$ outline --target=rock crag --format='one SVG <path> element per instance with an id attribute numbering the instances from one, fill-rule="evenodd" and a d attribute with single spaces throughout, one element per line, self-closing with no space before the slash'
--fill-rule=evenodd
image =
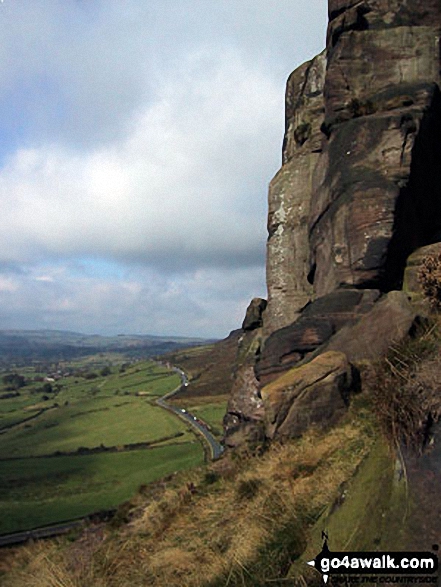
<path id="1" fill-rule="evenodd" d="M 267 265 L 268 304 L 255 300 L 248 310 L 226 425 L 226 438 L 247 426 L 247 438 L 257 438 L 263 428 L 266 437 L 297 435 L 309 418 L 326 427 L 349 402 L 353 377 L 353 363 L 384 355 L 390 343 L 407 335 L 418 321 L 418 312 L 401 290 L 408 257 L 413 254 L 406 275 L 409 288 L 416 290 L 415 269 L 422 260 L 418 250 L 441 241 L 441 3 L 437 0 L 328 0 L 329 21 L 325 51 L 295 70 L 288 79 L 286 90 L 286 119 L 281 168 L 269 186 Z M 344 379 L 345 385 L 335 384 L 322 393 L 317 404 L 314 394 L 293 391 L 305 372 L 312 390 L 323 375 L 320 356 L 339 355 L 338 380 Z M 259 434 L 250 433 L 255 423 Z"/>

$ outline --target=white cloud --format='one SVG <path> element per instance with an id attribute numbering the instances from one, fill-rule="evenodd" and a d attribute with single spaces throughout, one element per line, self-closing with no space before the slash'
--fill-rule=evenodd
<path id="1" fill-rule="evenodd" d="M 262 277 L 260 269 L 225 269 L 221 270 L 201 269 L 177 277 L 173 275 L 167 276 L 145 268 L 132 269 L 118 279 L 92 275 L 87 269 L 80 275 L 72 276 L 72 267 L 56 265 L 50 266 L 31 268 L 27 273 L 11 278 L 0 278 L 0 320 L 4 328 L 35 328 L 66 329 L 68 324 L 70 329 L 90 333 L 116 334 L 120 332 L 195 335 L 208 337 L 225 336 L 230 330 L 240 327 L 248 301 L 250 290 L 262 294 Z"/>
<path id="2" fill-rule="evenodd" d="M 219 4 L 206 0 L 152 0 L 148 2 L 129 0 L 11 0 L 0 6 L 1 43 L 0 48 L 0 132 L 3 138 L 0 147 L 0 324 L 69 328 L 77 330 L 167 332 L 209 335 L 239 326 L 250 296 L 263 294 L 267 184 L 279 165 L 283 128 L 284 81 L 293 67 L 322 49 L 326 8 L 322 0 L 280 0 L 275 6 L 261 0 L 223 0 Z"/>
<path id="3" fill-rule="evenodd" d="M 282 101 L 274 84 L 257 70 L 247 69 L 234 53 L 218 58 L 204 54 L 188 57 L 187 74 L 178 82 L 168 81 L 160 88 L 158 100 L 135 114 L 128 127 L 126 136 L 120 141 L 81 155 L 57 145 L 21 150 L 9 159 L 0 176 L 0 192 L 4 209 L 0 222 L 0 260 L 7 262 L 28 262 L 50 256 L 100 255 L 122 260 L 136 260 L 170 267 L 251 264 L 261 263 L 269 161 L 276 170 L 278 154 L 272 149 L 277 141 Z"/>
<path id="4" fill-rule="evenodd" d="M 18 285 L 15 279 L 8 277 L 6 277 L 0 276 L 0 292 L 2 292 L 13 293 L 17 291 L 18 287 Z"/>

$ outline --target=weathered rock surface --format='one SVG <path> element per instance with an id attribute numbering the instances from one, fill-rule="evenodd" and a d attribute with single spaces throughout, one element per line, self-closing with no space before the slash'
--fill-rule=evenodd
<path id="1" fill-rule="evenodd" d="M 384 290 L 399 286 L 406 257 L 417 247 L 433 241 L 440 225 L 440 170 L 435 163 L 441 152 L 440 131 L 441 127 L 439 23 L 433 27 L 422 25 L 416 13 L 414 23 L 407 12 L 399 18 L 390 14 L 390 2 L 362 2 L 340 14 L 329 25 L 327 68 L 325 87 L 325 120 L 323 128 L 328 138 L 318 170 L 313 179 L 310 221 L 311 262 L 315 268 L 314 291 L 320 296 L 343 284 L 361 287 L 378 287 Z"/>
<path id="2" fill-rule="evenodd" d="M 255 442 L 265 437 L 263 419 L 264 421 L 264 410 L 257 379 L 254 370 L 256 358 L 260 351 L 261 335 L 261 329 L 256 329 L 252 331 L 244 331 L 239 340 L 236 361 L 236 367 L 231 391 L 224 420 L 225 435 L 224 442 L 226 446 L 232 448 L 247 442 Z"/>
<path id="3" fill-rule="evenodd" d="M 323 92 L 326 61 L 325 54 L 321 54 L 313 60 L 305 64 L 291 74 L 286 87 L 286 127 L 283 151 L 284 164 L 270 184 L 269 193 L 267 264 L 268 304 L 265 322 L 266 334 L 293 322 L 301 308 L 311 299 L 312 287 L 308 281 L 309 261 L 308 224 L 311 190 L 306 187 L 311 185 L 312 177 L 321 149 L 322 134 L 320 128 L 324 114 Z"/>
<path id="4" fill-rule="evenodd" d="M 268 437 L 272 439 L 280 439 L 299 436 L 312 425 L 316 425 L 322 428 L 326 428 L 336 422 L 345 411 L 348 404 L 350 391 L 354 388 L 355 381 L 353 377 L 353 371 L 345 355 L 337 352 L 329 352 L 320 355 L 309 363 L 290 370 L 262 389 L 261 394 L 265 407 L 266 429 Z"/>
<path id="5" fill-rule="evenodd" d="M 302 361 L 314 361 L 327 349 L 345 352 L 349 361 L 368 360 L 383 355 L 391 343 L 404 337 L 416 325 L 418 309 L 410 304 L 406 295 L 395 291 L 402 288 L 407 258 L 418 249 L 441 241 L 441 4 L 438 0 L 328 0 L 329 20 L 326 51 L 295 70 L 288 80 L 286 91 L 286 122 L 281 168 L 271 183 L 269 193 L 267 264 L 268 305 L 263 315 L 260 349 L 237 378 L 233 393 L 245 403 L 246 387 L 257 402 L 260 390 Z M 406 289 L 417 291 L 415 275 L 419 261 L 412 256 L 406 274 Z M 266 413 L 267 433 L 271 436 L 281 426 L 275 408 L 267 402 L 271 418 Z"/>
<path id="6" fill-rule="evenodd" d="M 267 301 L 261 298 L 254 298 L 250 303 L 247 309 L 245 318 L 242 325 L 242 330 L 253 330 L 262 326 L 263 322 L 262 315 L 267 306 Z"/>
<path id="7" fill-rule="evenodd" d="M 346 289 L 336 291 L 316 300 L 308 305 L 301 314 L 299 318 L 290 325 L 278 330 L 266 339 L 263 349 L 256 365 L 256 373 L 261 385 L 265 385 L 271 381 L 303 359 L 309 353 L 315 350 L 323 344 L 346 324 L 352 324 L 364 314 L 372 309 L 374 303 L 380 295 L 377 290 L 365 290 Z"/>
<path id="8" fill-rule="evenodd" d="M 440 67 L 441 8 L 439 1 L 357 0 L 334 0 L 329 3 L 329 22 L 326 53 L 298 68 L 289 78 L 286 95 L 286 127 L 282 167 L 270 185 L 269 200 L 267 266 L 268 308 L 264 325 L 265 336 L 292 323 L 309 299 L 325 295 L 340 287 L 375 288 L 387 291 L 401 286 L 406 257 L 417 248 L 439 240 L 441 233 L 441 118 Z"/>
<path id="9" fill-rule="evenodd" d="M 355 324 L 351 326 L 346 326 L 331 339 L 325 350 L 344 352 L 349 361 L 375 360 L 386 355 L 389 347 L 395 342 L 401 341 L 417 327 L 419 322 L 418 312 L 411 304 L 408 296 L 402 291 L 391 291 L 374 306 L 370 312 L 365 315 Z"/>

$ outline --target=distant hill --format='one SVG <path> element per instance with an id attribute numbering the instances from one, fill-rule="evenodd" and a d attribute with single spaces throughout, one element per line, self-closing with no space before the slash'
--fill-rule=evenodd
<path id="1" fill-rule="evenodd" d="M 138 335 L 121 334 L 116 336 L 88 335 L 69 331 L 47 330 L 0 330 L 0 363 L 7 363 L 14 361 L 26 362 L 34 360 L 67 360 L 100 352 L 118 352 L 132 358 L 154 356 L 175 350 L 184 347 L 203 344 L 209 341 L 198 338 L 191 338 L 170 336 Z"/>

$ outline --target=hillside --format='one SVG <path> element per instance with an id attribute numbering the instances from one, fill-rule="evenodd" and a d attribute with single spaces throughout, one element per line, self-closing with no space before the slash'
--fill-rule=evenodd
<path id="1" fill-rule="evenodd" d="M 32 367 L 5 375 L 0 381 L 0 535 L 7 534 L 62 522 L 66 523 L 82 517 L 113 509 L 133 495 L 140 486 L 179 470 L 202 463 L 204 459 L 203 447 L 187 424 L 156 404 L 158 399 L 176 389 L 181 383 L 180 375 L 151 361 L 100 365 L 92 362 L 96 357 L 88 357 L 81 362 L 63 363 L 63 370 L 56 373 L 37 372 Z"/>
<path id="2" fill-rule="evenodd" d="M 238 343 L 242 331 L 238 330 L 232 332 L 227 338 L 221 341 L 207 345 L 186 348 L 166 354 L 162 357 L 174 365 L 183 369 L 189 376 L 189 384 L 176 395 L 174 399 L 186 401 L 191 398 L 196 398 L 216 396 L 228 396 L 231 390 L 232 380 L 232 367 L 235 363 Z"/>
<path id="3" fill-rule="evenodd" d="M 348 580 L 348 572 L 329 568 L 326 576 L 307 564 L 322 552 L 389 555 L 396 552 L 425 553 L 435 562 L 441 538 L 441 506 L 438 498 L 441 481 L 441 195 L 441 5 L 439 0 L 328 0 L 329 24 L 325 51 L 290 74 L 287 84 L 282 165 L 269 188 L 267 263 L 268 300 L 252 299 L 241 328 L 223 341 L 204 347 L 174 351 L 163 358 L 187 371 L 190 381 L 174 401 L 184 404 L 229 397 L 224 421 L 226 454 L 218 461 L 141 488 L 118 512 L 112 525 L 92 525 L 77 537 L 29 547 L 4 555 L 4 586 L 130 587 L 253 587 L 273 586 L 316 587 L 329 578 L 329 584 L 438 583 L 436 571 L 404 576 L 404 567 L 384 574 L 356 566 L 357 574 Z"/>
<path id="4" fill-rule="evenodd" d="M 105 352 L 122 353 L 130 358 L 143 358 L 165 353 L 174 349 L 205 342 L 201 339 L 178 337 L 164 337 L 148 335 L 129 335 L 123 334 L 115 336 L 86 335 L 81 333 L 50 330 L 0 330 L 0 364 L 7 365 L 12 362 L 29 363 L 33 361 L 48 361 L 67 360 L 92 354 Z"/>
<path id="5" fill-rule="evenodd" d="M 4 587 L 68 585 L 72 586 L 145 587 L 217 587 L 226 586 L 263 587 L 267 585 L 317 586 L 323 583 L 318 574 L 305 563 L 321 550 L 323 529 L 330 536 L 334 550 L 353 552 L 403 550 L 410 547 L 417 551 L 426 548 L 427 541 L 435 544 L 439 534 L 437 496 L 439 477 L 434 480 L 431 459 L 439 459 L 439 449 L 421 461 L 409 446 L 397 463 L 392 457 L 391 429 L 383 409 L 384 392 L 397 387 L 396 371 L 407 351 L 409 375 L 413 369 L 415 388 L 427 383 L 430 372 L 439 371 L 440 336 L 432 331 L 402 346 L 399 357 L 377 365 L 375 370 L 365 374 L 366 386 L 336 426 L 328 432 L 311 429 L 300 438 L 264 446 L 236 449 L 217 462 L 141 488 L 131 500 L 122 506 L 111 524 L 97 523 L 91 525 L 76 538 L 34 544 L 5 554 L 0 559 L 0 569 L 9 570 L 2 577 Z M 396 416 L 404 412 L 394 411 L 389 402 L 387 415 Z M 424 523 L 424 533 L 414 531 Z M 421 485 L 415 492 L 415 480 Z"/>

